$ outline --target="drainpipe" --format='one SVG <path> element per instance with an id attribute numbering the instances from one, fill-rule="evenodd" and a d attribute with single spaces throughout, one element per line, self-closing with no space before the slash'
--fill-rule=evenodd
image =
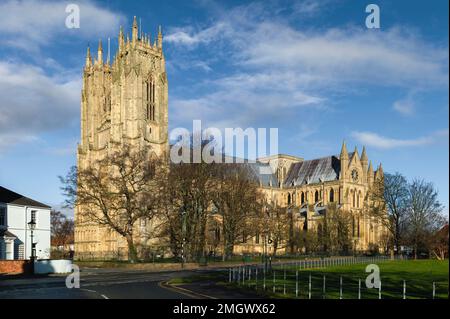
<path id="1" fill-rule="evenodd" d="M 28 210 L 28 206 L 25 206 L 25 219 L 24 223 L 25 235 L 24 254 L 24 259 L 27 259 L 28 253 L 27 245 L 28 241 L 28 226 L 27 222 L 28 216 L 27 212 Z"/>

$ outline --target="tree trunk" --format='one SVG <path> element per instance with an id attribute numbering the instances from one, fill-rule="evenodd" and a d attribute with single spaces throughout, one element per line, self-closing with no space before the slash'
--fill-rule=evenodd
<path id="1" fill-rule="evenodd" d="M 416 244 L 414 244 L 414 259 L 417 260 L 417 249 L 418 245 Z"/>
<path id="2" fill-rule="evenodd" d="M 130 234 L 126 236 L 126 237 L 128 248 L 128 260 L 133 263 L 137 261 L 138 260 L 137 256 L 137 252 L 136 248 L 134 244 L 133 238 L 134 237 Z"/>
<path id="3" fill-rule="evenodd" d="M 398 255 L 399 255 L 400 251 L 400 239 L 399 235 L 400 229 L 399 225 L 396 222 L 394 238 L 394 242 L 396 247 L 396 250 L 394 249 L 395 254 Z"/>
<path id="4" fill-rule="evenodd" d="M 234 250 L 234 235 L 231 233 L 225 236 L 224 237 L 224 251 L 225 259 L 227 260 L 232 257 Z"/>
<path id="5" fill-rule="evenodd" d="M 197 257 L 199 263 L 205 255 L 206 239 L 206 219 L 202 214 L 201 223 L 199 236 L 199 240 L 197 249 Z"/>

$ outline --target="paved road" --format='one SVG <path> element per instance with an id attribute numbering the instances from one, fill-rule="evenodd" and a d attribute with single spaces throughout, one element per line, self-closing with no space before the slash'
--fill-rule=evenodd
<path id="1" fill-rule="evenodd" d="M 35 278 L 9 279 L 0 279 L 0 299 L 13 298 L 20 298 L 37 299 L 41 298 L 72 299 L 82 298 L 93 299 L 102 298 L 106 299 L 123 298 L 130 298 L 137 299 L 141 298 L 150 299 L 188 299 L 192 297 L 174 290 L 163 287 L 160 283 L 175 277 L 186 276 L 194 273 L 196 271 L 170 272 L 166 272 L 158 273 L 132 270 L 104 269 L 86 269 L 81 272 L 80 279 L 80 289 L 74 288 L 68 289 L 65 284 L 65 277 L 61 276 L 52 276 Z"/>

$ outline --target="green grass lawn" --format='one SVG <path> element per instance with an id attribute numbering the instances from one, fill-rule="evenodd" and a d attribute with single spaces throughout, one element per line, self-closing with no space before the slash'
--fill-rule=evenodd
<path id="1" fill-rule="evenodd" d="M 435 282 L 436 292 L 435 298 L 448 298 L 449 265 L 448 261 L 426 260 L 392 261 L 388 260 L 376 263 L 379 267 L 382 286 L 381 293 L 383 299 L 403 299 L 403 281 L 406 281 L 406 299 L 427 298 L 432 298 L 433 288 L 433 282 Z M 299 270 L 298 298 L 309 298 L 309 278 L 311 274 L 311 298 L 319 298 L 336 299 L 340 298 L 340 280 L 342 276 L 342 295 L 344 299 L 358 299 L 358 280 L 361 279 L 361 299 L 373 299 L 378 298 L 378 289 L 374 288 L 370 289 L 365 286 L 365 279 L 370 274 L 365 272 L 366 264 L 356 264 L 344 266 L 337 266 L 324 269 L 303 269 Z M 284 280 L 284 270 L 280 265 L 274 268 L 275 274 L 275 294 L 273 290 L 273 273 L 267 274 L 266 279 L 266 290 L 263 291 L 262 270 L 259 271 L 258 282 L 256 284 L 254 269 L 250 279 L 239 285 L 234 283 L 228 286 L 239 289 L 248 289 L 255 290 L 268 297 L 283 298 L 296 298 L 296 269 L 292 267 L 286 269 L 286 280 Z M 225 285 L 228 277 L 222 274 L 221 282 Z M 324 275 L 326 284 L 325 296 L 323 292 L 323 279 Z"/>

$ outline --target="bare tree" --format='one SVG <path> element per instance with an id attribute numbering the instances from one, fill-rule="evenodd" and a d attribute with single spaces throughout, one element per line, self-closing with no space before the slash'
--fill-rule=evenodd
<path id="1" fill-rule="evenodd" d="M 318 239 L 322 247 L 322 251 L 327 252 L 342 252 L 347 253 L 351 248 L 351 236 L 350 231 L 351 221 L 351 217 L 349 212 L 339 209 L 335 203 L 330 203 L 327 208 L 324 216 L 318 227 Z"/>
<path id="2" fill-rule="evenodd" d="M 64 185 L 63 190 L 73 204 L 72 197 L 76 194 L 75 202 L 80 221 L 104 226 L 118 233 L 126 239 L 128 247 L 128 258 L 132 263 L 138 259 L 134 236 L 136 229 L 135 225 L 139 220 L 144 219 L 148 221 L 154 218 L 160 204 L 160 179 L 166 173 L 163 159 L 150 155 L 149 150 L 131 150 L 129 146 L 122 146 L 120 150 L 114 151 L 87 168 L 78 168 L 76 180 L 73 175 L 73 170 L 70 171 L 67 177 L 62 179 Z"/>
<path id="3" fill-rule="evenodd" d="M 373 184 L 368 196 L 369 201 L 368 208 L 369 215 L 373 216 L 383 224 L 388 230 L 392 236 L 394 247 L 395 247 L 394 252 L 398 253 L 401 245 L 404 238 L 408 207 L 408 184 L 406 179 L 403 175 L 396 173 L 393 175 L 389 174 L 385 174 L 383 179 L 376 179 Z"/>
<path id="4" fill-rule="evenodd" d="M 299 247 L 302 251 L 304 249 L 305 253 L 308 254 L 317 252 L 321 250 L 321 244 L 318 237 L 318 233 L 316 231 L 308 230 L 302 230 L 300 233 L 299 243 Z"/>
<path id="5" fill-rule="evenodd" d="M 431 250 L 433 255 L 439 260 L 443 260 L 448 257 L 449 247 L 449 233 L 448 220 L 446 224 L 446 225 L 433 234 L 431 238 L 430 247 Z"/>
<path id="6" fill-rule="evenodd" d="M 419 249 L 427 249 L 433 234 L 445 224 L 445 219 L 441 214 L 443 207 L 438 198 L 438 193 L 433 184 L 425 181 L 422 179 L 414 179 L 408 187 L 408 197 L 407 224 L 408 238 L 414 249 L 414 255 L 417 259 Z"/>
<path id="7" fill-rule="evenodd" d="M 165 214 L 167 223 L 164 226 L 166 234 L 170 237 L 172 251 L 178 252 L 181 246 L 184 245 L 185 256 L 187 259 L 199 261 L 206 253 L 206 235 L 208 218 L 211 214 L 212 204 L 212 189 L 213 180 L 212 176 L 213 164 L 208 164 L 203 163 L 189 163 L 171 164 L 169 175 L 165 188 L 167 208 Z"/>
<path id="8" fill-rule="evenodd" d="M 74 239 L 74 222 L 65 215 L 59 211 L 51 210 L 51 242 L 52 246 L 55 246 L 58 250 L 61 246 L 63 253 L 67 249 L 67 245 L 72 244 Z"/>
<path id="9" fill-rule="evenodd" d="M 285 248 L 289 243 L 290 221 L 290 217 L 287 208 L 280 205 L 276 202 L 270 203 L 265 203 L 265 210 L 262 221 L 263 223 L 262 228 L 267 232 L 266 236 L 269 238 L 272 243 L 273 247 L 273 255 L 275 256 L 278 250 L 278 249 Z"/>
<path id="10" fill-rule="evenodd" d="M 216 213 L 220 218 L 222 228 L 223 240 L 222 239 L 224 253 L 222 258 L 227 259 L 233 255 L 234 247 L 241 237 L 244 243 L 249 235 L 256 235 L 255 222 L 257 222 L 262 211 L 262 195 L 258 188 L 257 183 L 245 164 L 222 164 L 216 166 L 215 175 L 215 190 L 213 200 L 215 208 L 217 208 Z"/>
<path id="11" fill-rule="evenodd" d="M 77 181 L 78 175 L 76 166 L 71 166 L 66 176 L 58 176 L 62 186 L 60 188 L 65 198 L 63 205 L 64 208 L 68 208 L 73 209 L 76 203 L 77 187 Z"/>

